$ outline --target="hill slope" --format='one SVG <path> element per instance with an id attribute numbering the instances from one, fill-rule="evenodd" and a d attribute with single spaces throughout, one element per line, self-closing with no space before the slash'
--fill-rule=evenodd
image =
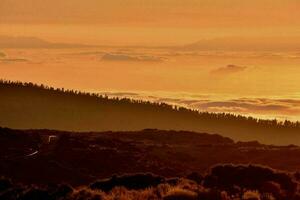
<path id="1" fill-rule="evenodd" d="M 181 131 L 173 131 L 147 130 L 135 132 L 66 132 L 43 130 L 31 130 L 25 131 L 0 128 L 0 174 L 21 182 L 32 183 L 58 183 L 65 182 L 75 185 L 86 184 L 98 178 L 104 178 L 116 174 L 149 172 L 168 177 L 184 176 L 192 172 L 204 173 L 211 167 L 220 163 L 249 164 L 260 164 L 287 171 L 298 171 L 300 164 L 300 148 L 296 146 L 277 146 L 265 145 L 255 142 L 234 142 L 230 139 L 218 135 Z"/>
<path id="2" fill-rule="evenodd" d="M 185 130 L 202 132 L 217 133 L 227 136 L 236 140 L 257 140 L 264 143 L 271 144 L 300 144 L 300 124 L 287 122 L 283 123 L 267 120 L 260 120 L 227 114 L 200 113 L 183 108 L 174 108 L 169 105 L 138 101 L 134 101 L 127 99 L 112 99 L 94 94 L 84 93 L 73 91 L 68 91 L 35 85 L 31 83 L 20 83 L 0 81 L 0 126 L 21 129 L 50 129 L 76 131 L 128 131 L 141 130 L 147 128 L 154 128 L 168 130 Z"/>

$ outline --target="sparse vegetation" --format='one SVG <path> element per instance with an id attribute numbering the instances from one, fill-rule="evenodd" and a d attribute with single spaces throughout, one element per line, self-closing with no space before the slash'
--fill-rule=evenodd
<path id="1" fill-rule="evenodd" d="M 94 187 L 95 183 L 90 186 L 81 186 L 77 188 L 73 188 L 67 185 L 49 186 L 46 187 L 33 185 L 11 184 L 6 184 L 11 182 L 4 178 L 0 179 L 1 184 L 0 199 L 15 200 L 33 200 L 37 199 L 50 200 L 113 200 L 117 199 L 124 200 L 144 200 L 148 199 L 157 200 L 299 200 L 299 183 L 289 174 L 271 169 L 266 167 L 246 165 L 222 165 L 213 167 L 205 177 L 217 176 L 216 178 L 221 182 L 231 183 L 233 178 L 242 180 L 240 182 L 236 182 L 232 185 L 225 186 L 223 185 L 214 185 L 209 186 L 189 180 L 185 179 L 181 179 L 176 185 L 170 185 L 164 181 L 156 185 L 153 185 L 153 180 L 157 179 L 157 176 L 149 174 L 138 174 L 126 175 L 125 177 L 111 178 L 109 180 L 118 179 L 125 180 L 127 186 L 137 184 L 136 177 L 148 177 L 142 181 L 144 185 L 148 185 L 148 187 L 136 188 L 135 189 L 121 186 L 118 182 L 114 182 L 111 186 L 109 190 L 104 191 L 99 188 Z M 278 191 L 264 191 L 261 187 L 265 181 L 260 177 L 262 171 L 267 173 L 268 180 L 277 180 L 279 174 L 289 180 L 293 185 L 288 184 L 281 188 L 277 187 Z M 258 183 L 245 186 L 243 182 L 243 177 L 238 176 L 248 177 L 252 176 L 252 182 Z M 229 175 L 226 176 L 218 174 L 214 171 L 221 169 Z M 229 188 L 234 186 L 241 189 L 234 192 Z M 245 170 L 243 174 L 237 174 L 241 169 Z M 5 188 L 2 183 L 5 183 Z"/>
<path id="2" fill-rule="evenodd" d="M 101 179 L 95 186 L 105 191 L 111 189 L 115 184 L 132 189 L 142 189 L 148 187 L 145 181 L 152 180 L 151 187 L 165 181 L 171 185 L 177 185 L 179 180 L 171 177 L 184 177 L 200 184 L 216 184 L 216 176 L 209 177 L 203 177 L 203 173 L 212 166 L 221 163 L 248 164 L 248 163 L 259 164 L 293 172 L 298 170 L 300 151 L 299 146 L 282 146 L 266 145 L 255 142 L 235 142 L 229 138 L 216 135 L 183 131 L 173 131 L 151 130 L 120 132 L 66 132 L 50 130 L 16 130 L 5 128 L 0 128 L 0 175 L 5 175 L 15 180 L 30 184 L 41 183 L 45 182 L 55 184 L 66 182 L 76 186 L 89 183 L 97 178 Z M 223 187 L 227 185 L 234 185 L 237 181 L 241 184 L 256 184 L 252 176 L 244 177 L 239 174 L 260 174 L 261 179 L 265 180 L 264 187 L 268 190 L 273 190 L 277 187 L 283 189 L 288 184 L 292 185 L 284 175 L 276 174 L 277 180 L 268 179 L 268 170 L 264 171 L 260 168 L 243 168 L 231 170 L 235 174 L 229 183 L 223 182 L 224 176 L 228 175 L 227 170 L 219 166 L 211 173 L 218 176 L 218 183 Z M 129 174 L 142 172 L 142 176 L 127 177 L 123 174 Z M 144 171 L 159 175 L 154 180 L 152 175 L 145 176 Z M 136 185 L 127 185 L 129 178 L 135 180 Z M 231 187 L 232 192 L 242 188 Z M 110 177 L 115 174 L 115 176 L 107 180 L 102 180 L 103 178 Z M 293 174 L 299 180 L 299 173 Z M 49 144 L 49 137 L 54 138 Z M 162 177 L 169 177 L 164 181 Z"/>
<path id="3" fill-rule="evenodd" d="M 109 191 L 113 189 L 115 186 L 124 187 L 128 189 L 143 189 L 155 186 L 164 182 L 166 181 L 163 177 L 152 175 L 154 174 L 147 173 L 149 174 L 138 174 L 132 175 L 114 176 L 107 180 L 101 180 L 92 184 L 90 187 L 93 189 L 99 189 L 105 191 Z"/>

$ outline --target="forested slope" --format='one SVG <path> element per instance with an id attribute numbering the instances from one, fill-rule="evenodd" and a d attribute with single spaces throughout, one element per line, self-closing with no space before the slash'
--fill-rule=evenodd
<path id="1" fill-rule="evenodd" d="M 280 123 L 274 120 L 257 120 L 257 119 L 227 114 L 203 113 L 183 108 L 174 107 L 170 105 L 124 99 L 112 99 L 100 95 L 53 88 L 41 85 L 35 85 L 31 83 L 21 83 L 2 81 L 0 83 L 0 126 L 5 127 L 21 129 L 48 129 L 78 131 L 126 131 L 141 130 L 147 128 L 153 128 L 167 130 L 184 130 L 213 133 L 217 133 L 238 140 L 257 140 L 264 143 L 271 144 L 300 144 L 300 124 L 288 122 Z"/>

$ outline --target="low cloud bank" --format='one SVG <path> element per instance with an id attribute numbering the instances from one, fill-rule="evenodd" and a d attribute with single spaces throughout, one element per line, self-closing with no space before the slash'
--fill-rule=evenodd
<path id="1" fill-rule="evenodd" d="M 170 94 L 166 95 L 160 94 L 135 93 L 125 92 L 112 92 L 108 93 L 103 93 L 109 96 L 124 98 L 142 99 L 157 102 L 164 102 L 170 104 L 182 106 L 206 112 L 222 112 L 257 116 L 265 118 L 271 118 L 295 120 L 300 120 L 300 99 L 293 99 L 263 98 L 226 98 L 222 99 L 222 97 L 211 95 L 202 95 L 196 96 L 191 94 L 190 96 L 186 95 L 180 96 L 181 95 L 173 96 Z"/>
<path id="2" fill-rule="evenodd" d="M 12 63 L 18 62 L 16 63 L 23 62 L 28 62 L 29 60 L 21 58 L 6 58 L 4 59 L 0 59 L 1 62 Z"/>
<path id="3" fill-rule="evenodd" d="M 211 74 L 216 75 L 225 75 L 241 72 L 247 69 L 247 67 L 235 65 L 231 64 L 232 65 L 228 65 L 225 67 L 221 67 L 217 69 L 211 71 Z"/>
<path id="4" fill-rule="evenodd" d="M 134 55 L 122 53 L 107 53 L 102 56 L 102 60 L 107 61 L 117 61 L 122 62 L 120 61 L 137 62 L 162 62 L 163 60 L 163 58 L 162 57 L 158 57 L 149 55 Z"/>
<path id="5" fill-rule="evenodd" d="M 279 113 L 287 115 L 296 115 L 300 114 L 300 102 L 296 102 L 295 100 L 267 99 L 231 99 L 233 100 L 220 101 L 216 101 L 198 102 L 191 105 L 201 110 L 205 110 L 213 112 L 230 112 L 245 113 L 266 114 L 275 113 Z"/>

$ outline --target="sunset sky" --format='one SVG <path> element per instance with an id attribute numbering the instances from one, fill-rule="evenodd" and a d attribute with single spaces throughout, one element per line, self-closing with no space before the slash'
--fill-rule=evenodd
<path id="1" fill-rule="evenodd" d="M 108 44 L 181 44 L 195 41 L 206 38 L 233 36 L 299 36 L 300 16 L 300 2 L 296 0 L 253 0 L 249 1 L 231 0 L 121 0 L 63 0 L 1 0 L 0 5 L 0 16 L 1 30 L 2 34 L 27 35 L 33 35 L 56 40 L 65 41 L 69 40 L 78 42 Z"/>
<path id="2" fill-rule="evenodd" d="M 58 87 L 75 88 L 88 91 L 107 92 L 115 95 L 163 101 L 214 112 L 230 112 L 261 117 L 300 120 L 300 0 L 145 0 L 0 0 L 0 78 L 44 83 Z"/>

